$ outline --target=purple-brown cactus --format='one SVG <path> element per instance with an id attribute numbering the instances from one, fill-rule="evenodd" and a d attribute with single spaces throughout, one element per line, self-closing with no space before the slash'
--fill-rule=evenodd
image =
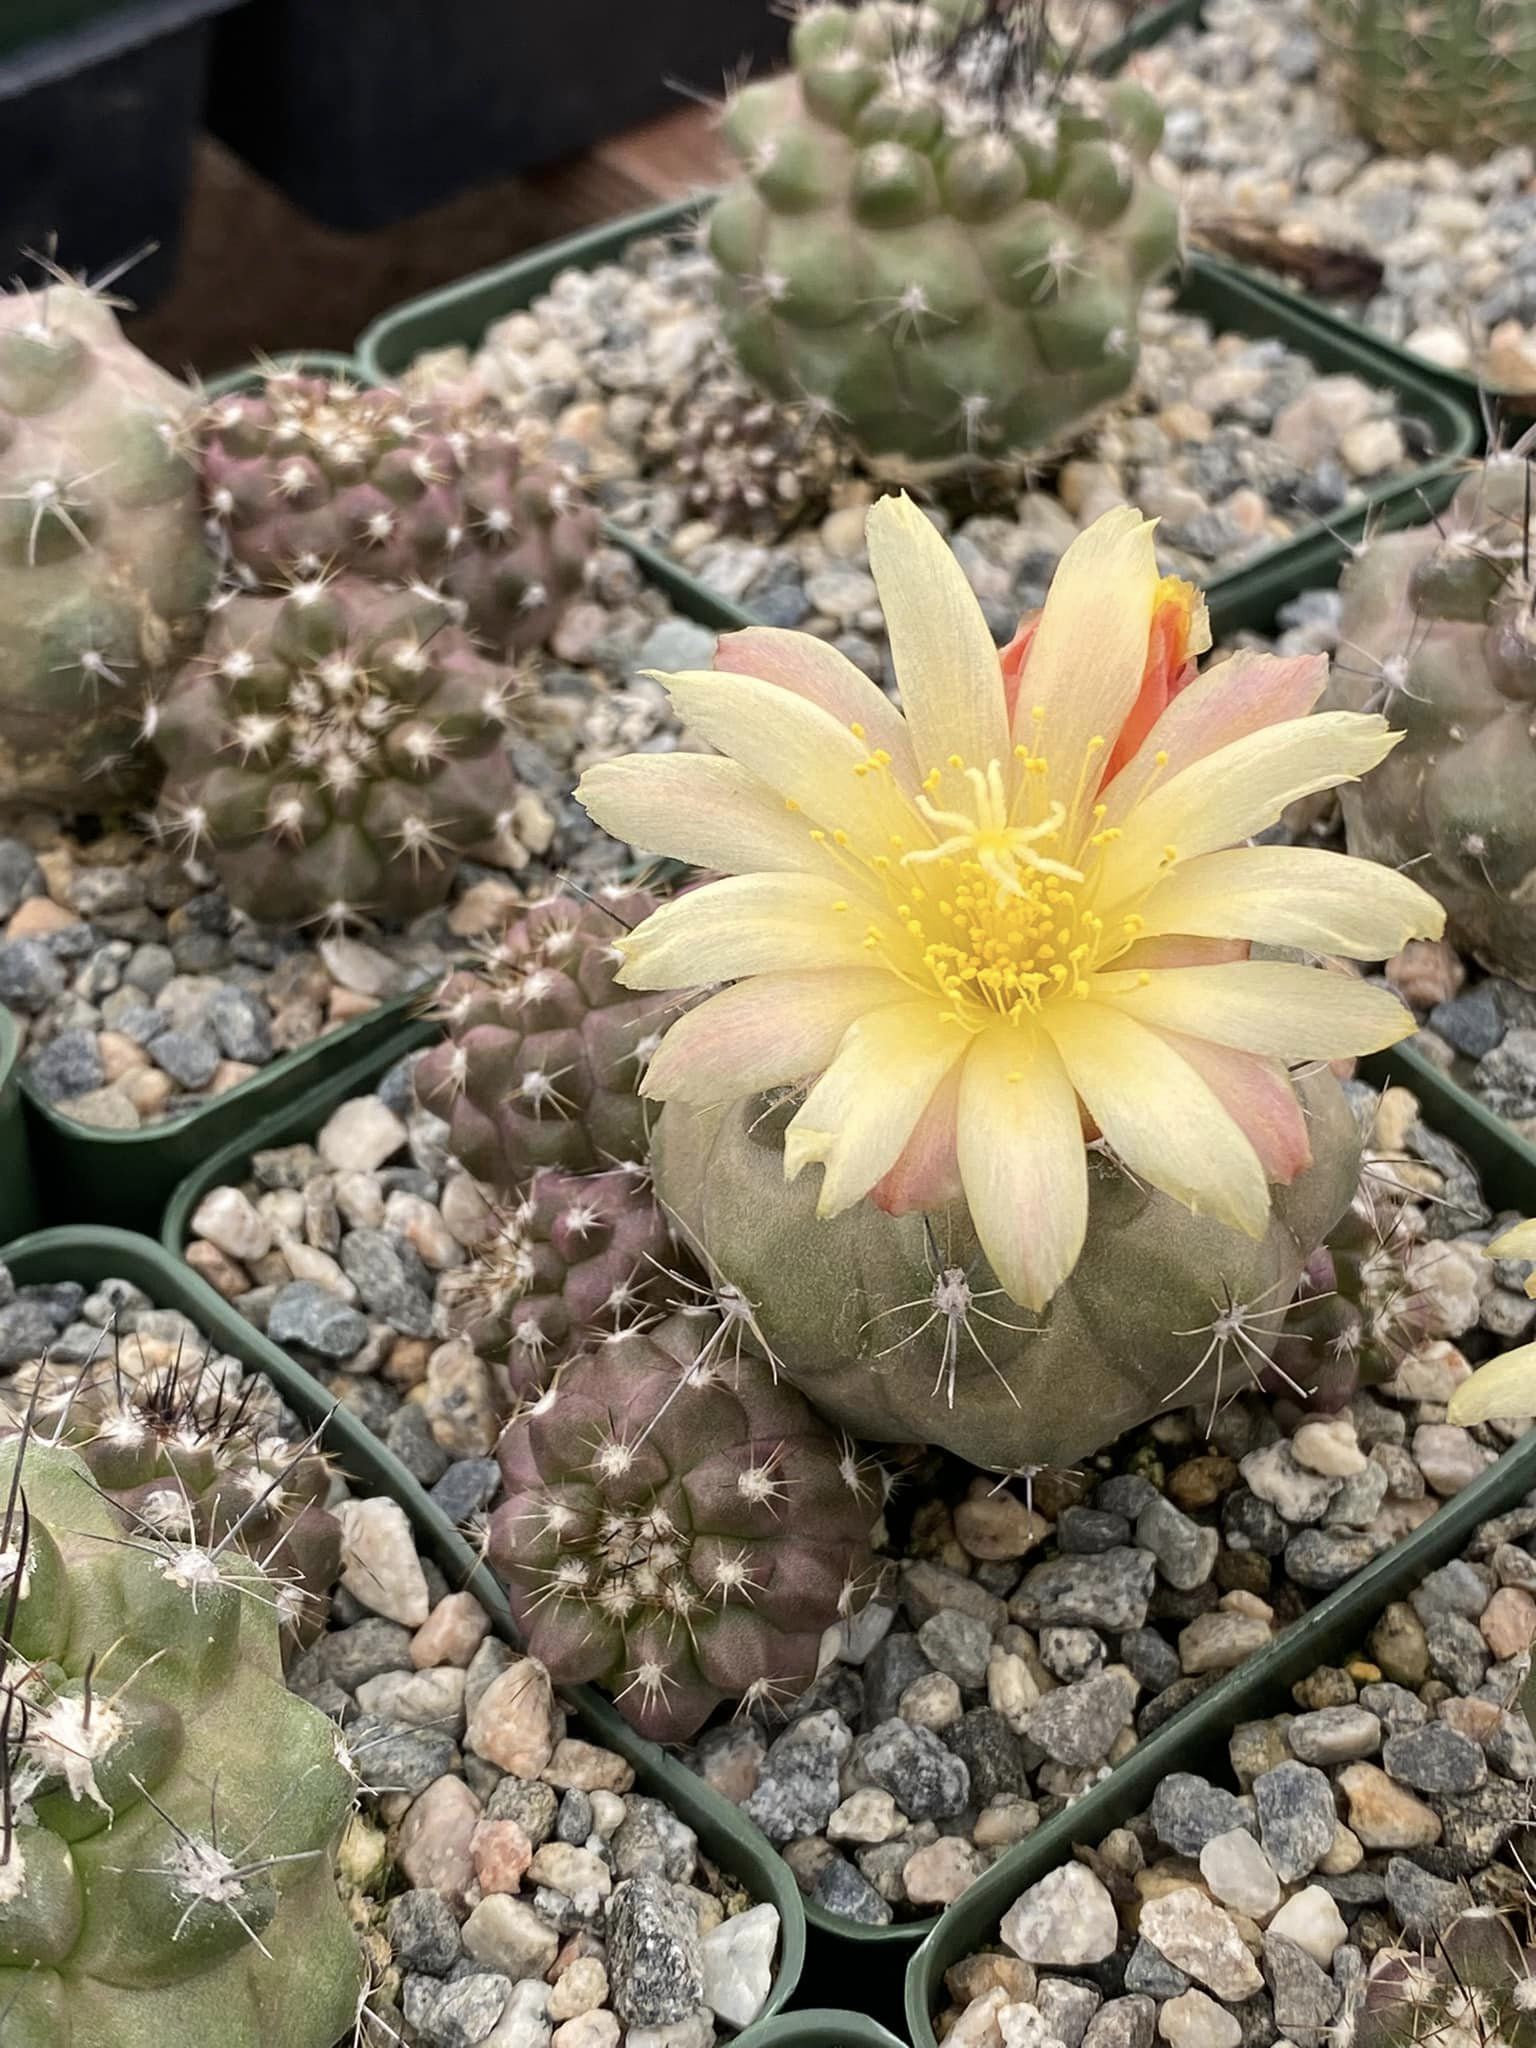
<path id="1" fill-rule="evenodd" d="M 669 1272 L 670 1231 L 645 1175 L 627 1167 L 581 1176 L 552 1168 L 535 1173 L 529 1194 L 469 1265 L 444 1275 L 440 1290 L 454 1327 L 484 1356 L 505 1358 L 512 1388 L 523 1397 L 542 1389 L 551 1371 L 578 1350 L 633 1323 L 643 1310 L 657 1306 L 678 1289 Z"/>
<path id="2" fill-rule="evenodd" d="M 478 639 L 507 657 L 529 652 L 546 641 L 567 601 L 580 589 L 598 534 L 598 519 L 563 466 L 531 453 L 525 430 L 494 406 L 461 407 L 292 374 L 271 377 L 261 392 L 223 397 L 208 407 L 201 433 L 205 499 L 236 564 L 258 583 L 346 568 L 382 581 L 428 583 L 462 608 L 464 622 Z"/>
<path id="3" fill-rule="evenodd" d="M 580 1174 L 644 1159 L 647 1150 L 645 1112 L 636 1089 L 647 1057 L 679 1006 L 676 993 L 634 992 L 617 985 L 615 940 L 657 906 L 647 891 L 613 889 L 592 900 L 552 898 L 533 906 L 484 957 L 481 971 L 456 974 L 445 985 L 438 1004 L 450 1035 L 417 1066 L 420 1103 L 449 1124 L 449 1147 L 473 1175 L 506 1197 L 519 1196 L 537 1168 L 555 1165 Z"/>
<path id="4" fill-rule="evenodd" d="M 149 715 L 145 726 L 169 771 L 159 816 L 168 838 L 212 859 L 233 902 L 258 920 L 283 923 L 377 915 L 407 920 L 443 900 L 460 856 L 508 831 L 519 788 L 504 744 L 518 678 L 477 652 L 442 598 L 422 589 L 389 591 L 352 575 L 299 583 L 280 596 L 235 596 L 215 611 L 205 647 Z"/>
<path id="5" fill-rule="evenodd" d="M 566 1365 L 549 1392 L 507 1426 L 498 1449 L 507 1498 L 493 1519 L 489 1548 L 531 1650 L 561 1683 L 600 1682 L 639 1732 L 662 1742 L 686 1739 L 723 1700 L 793 1697 L 814 1677 L 824 1631 L 863 1604 L 874 1584 L 869 1536 L 883 1504 L 876 1477 L 766 1363 L 727 1344 L 730 1323 L 691 1313 L 612 1339 Z"/>

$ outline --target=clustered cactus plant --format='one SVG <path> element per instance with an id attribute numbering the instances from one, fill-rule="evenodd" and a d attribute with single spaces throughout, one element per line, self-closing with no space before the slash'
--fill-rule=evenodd
<path id="1" fill-rule="evenodd" d="M 1536 2031 L 1536 1955 L 1505 1915 L 1490 1905 L 1468 1905 L 1419 1949 L 1381 1948 L 1372 1958 L 1354 2023 L 1354 2037 L 1360 2048 L 1409 2048 L 1428 2040 L 1464 2039 L 1511 2048 L 1525 2048 Z"/>
<path id="2" fill-rule="evenodd" d="M 424 583 L 454 603 L 476 641 L 505 658 L 531 653 L 548 637 L 567 601 L 580 589 L 597 537 L 597 517 L 562 466 L 529 450 L 526 427 L 493 407 L 415 400 L 394 389 L 372 389 L 293 373 L 271 376 L 259 392 L 218 398 L 205 412 L 200 435 L 205 486 L 212 517 L 239 571 L 258 584 L 345 570 L 397 584 Z"/>
<path id="3" fill-rule="evenodd" d="M 706 1316 L 677 1314 L 599 1345 L 568 1365 L 553 1390 L 510 1424 L 497 1449 L 507 1496 L 493 1519 L 490 1547 L 532 1651 L 562 1680 L 600 1680 L 641 1731 L 663 1741 L 685 1738 L 724 1700 L 792 1698 L 814 1677 L 824 1631 L 863 1604 L 873 1586 L 869 1533 L 881 1502 L 877 1476 L 763 1360 L 732 1348 L 731 1325 Z"/>
<path id="4" fill-rule="evenodd" d="M 1536 750 L 1531 731 L 1536 692 L 1536 585 L 1531 574 L 1535 531 L 1528 447 L 1492 458 L 1464 484 L 1444 515 L 1415 529 L 1378 535 L 1356 554 L 1343 579 L 1342 653 L 1331 674 L 1329 703 L 1383 713 L 1402 739 L 1380 769 L 1342 793 L 1350 852 L 1408 871 L 1445 905 L 1454 939 L 1491 971 L 1536 987 Z"/>
<path id="5" fill-rule="evenodd" d="M 133 756 L 141 704 L 197 644 L 215 568 L 203 536 L 197 472 L 186 445 L 194 395 L 125 341 L 106 299 L 79 286 L 60 283 L 0 296 L 0 808 L 27 803 L 100 813 L 143 792 L 147 764 Z"/>
<path id="6" fill-rule="evenodd" d="M 165 2048 L 215 2040 L 242 2048 L 331 2048 L 354 2021 L 361 1979 L 359 1948 L 336 1890 L 333 1858 L 355 1789 L 332 1723 L 284 1687 L 270 1580 L 260 1564 L 229 1545 L 185 1543 L 113 1510 L 79 1452 L 24 1432 L 0 1444 L 0 1562 L 5 1620 L 0 1661 L 0 2009 L 7 2048 Z"/>
<path id="7" fill-rule="evenodd" d="M 443 598 L 425 588 L 393 589 L 347 576 L 301 581 L 279 596 L 231 596 L 215 611 L 205 649 L 151 711 L 151 733 L 170 775 L 161 799 L 160 826 L 178 844 L 213 861 L 233 902 L 263 922 L 349 921 L 368 914 L 408 918 L 444 899 L 459 857 L 510 829 L 518 785 L 504 744 L 516 697 L 512 678 L 476 650 Z"/>
<path id="8" fill-rule="evenodd" d="M 506 1361 L 513 1390 L 526 1395 L 541 1389 L 553 1368 L 603 1336 L 625 1328 L 672 1287 L 669 1264 L 671 1235 L 667 1220 L 637 1168 L 625 1167 L 584 1175 L 547 1167 L 534 1174 L 525 1198 L 500 1222 L 472 1264 L 446 1273 L 439 1289 L 455 1326 L 481 1354 Z"/>
<path id="9" fill-rule="evenodd" d="M 625 990 L 617 980 L 619 938 L 656 908 L 657 898 L 641 889 L 609 888 L 590 900 L 556 895 L 532 907 L 486 950 L 479 970 L 452 976 L 437 1001 L 448 1036 L 420 1062 L 415 1082 L 422 1105 L 448 1122 L 450 1148 L 475 1177 L 504 1197 L 519 1197 L 536 1169 L 550 1165 L 575 1174 L 605 1170 L 646 1156 L 646 1116 L 637 1089 L 645 1061 L 677 1008 L 677 997 Z"/>
<path id="10" fill-rule="evenodd" d="M 788 74 L 743 87 L 725 113 L 724 134 L 744 173 L 714 207 L 709 224 L 725 331 L 747 373 L 778 400 L 837 421 L 876 470 L 905 479 L 1009 461 L 1051 447 L 1130 387 L 1138 361 L 1137 315 L 1144 290 L 1175 263 L 1178 247 L 1176 202 L 1149 178 L 1145 165 L 1162 132 L 1158 107 L 1130 81 L 1103 84 L 1062 64 L 1037 0 L 881 0 L 855 7 L 822 0 L 797 17 Z"/>
<path id="11" fill-rule="evenodd" d="M 1477 161 L 1501 148 L 1528 143 L 1536 125 L 1536 20 L 1526 0 L 1313 0 L 1326 54 L 1326 76 L 1362 134 L 1385 150 L 1411 157 L 1434 151 Z"/>

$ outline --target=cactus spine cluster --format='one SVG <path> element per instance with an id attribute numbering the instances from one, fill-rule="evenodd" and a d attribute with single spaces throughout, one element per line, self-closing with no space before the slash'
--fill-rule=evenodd
<path id="1" fill-rule="evenodd" d="M 1413 158 L 1432 151 L 1477 161 L 1501 148 L 1529 142 L 1536 129 L 1536 19 L 1526 0 L 1314 0 L 1314 12 L 1327 55 L 1326 76 L 1362 134 L 1385 150 Z"/>
<path id="2" fill-rule="evenodd" d="M 1373 774 L 1341 792 L 1349 852 L 1405 869 L 1446 906 L 1452 937 L 1491 971 L 1536 987 L 1536 589 L 1531 566 L 1535 536 L 1528 453 L 1496 456 L 1464 484 L 1447 512 L 1420 528 L 1377 536 L 1359 553 L 1343 577 L 1342 656 L 1333 666 L 1327 703 L 1335 707 L 1378 709 L 1405 737 Z"/>
<path id="3" fill-rule="evenodd" d="M 1420 1951 L 1383 1948 L 1372 1959 L 1353 2033 L 1359 2048 L 1405 2048 L 1429 2040 L 1466 2040 L 1509 2048 L 1526 2048 L 1536 2035 L 1536 1955 L 1505 1916 L 1491 1906 L 1468 1905 Z"/>
<path id="4" fill-rule="evenodd" d="M 534 906 L 486 952 L 480 970 L 452 976 L 441 991 L 438 1008 L 449 1029 L 445 1041 L 424 1056 L 415 1074 L 421 1104 L 448 1123 L 450 1148 L 474 1176 L 505 1198 L 519 1198 L 537 1168 L 548 1166 L 583 1174 L 644 1159 L 647 1119 L 636 1089 L 647 1057 L 677 1007 L 676 996 L 632 992 L 618 985 L 615 939 L 653 910 L 656 900 L 643 890 L 609 889 L 590 901 L 556 896 Z"/>
<path id="5" fill-rule="evenodd" d="M 1137 317 L 1143 291 L 1176 261 L 1177 207 L 1145 170 L 1162 128 L 1159 110 L 1137 86 L 1071 74 L 1052 49 L 1040 0 L 873 0 L 868 5 L 814 4 L 796 20 L 789 73 L 744 87 L 727 110 L 723 131 L 744 175 L 716 204 L 709 225 L 726 334 L 747 373 L 775 396 L 836 420 L 878 472 L 909 478 L 1003 462 L 1059 444 L 1090 415 L 1128 390 L 1138 363 Z"/>
<path id="6" fill-rule="evenodd" d="M 504 742 L 516 692 L 515 678 L 480 654 L 454 619 L 450 602 L 426 588 L 389 589 L 352 576 L 316 577 L 274 596 L 232 595 L 215 611 L 204 650 L 151 711 L 149 729 L 170 776 L 161 803 L 161 826 L 173 841 L 212 860 L 233 902 L 262 922 L 349 921 L 371 913 L 406 919 L 444 900 L 459 857 L 510 828 L 517 785 Z"/>
<path id="7" fill-rule="evenodd" d="M 675 1314 L 645 1332 L 632 1328 L 567 1365 L 553 1389 L 508 1426 L 498 1450 L 507 1497 L 493 1519 L 490 1547 L 531 1650 L 561 1682 L 599 1681 L 642 1732 L 658 1740 L 683 1740 L 725 1699 L 794 1697 L 815 1675 L 824 1630 L 860 1607 L 874 1586 L 869 1535 L 882 1503 L 876 1477 L 767 1364 L 736 1346 L 730 1320 Z"/>
<path id="8" fill-rule="evenodd" d="M 521 426 L 489 405 L 463 407 L 294 374 L 271 376 L 260 393 L 222 398 L 207 409 L 201 432 L 203 473 L 210 511 L 239 572 L 259 584 L 344 570 L 395 583 L 424 582 L 453 602 L 476 641 L 505 658 L 530 653 L 547 639 L 567 601 L 580 589 L 597 538 L 598 520 L 562 466 L 533 454 Z"/>
<path id="9" fill-rule="evenodd" d="M 98 813 L 141 793 L 145 764 L 132 758 L 141 704 L 197 643 L 214 566 L 203 536 L 196 470 L 185 449 L 194 396 L 125 341 L 105 299 L 82 287 L 62 283 L 0 297 L 0 805 L 23 802 Z"/>
<path id="10" fill-rule="evenodd" d="M 259 1564 L 232 1547 L 186 1544 L 118 1517 L 78 1452 L 23 1432 L 0 1445 L 0 1563 L 5 1619 L 0 1667 L 0 2005 L 7 2048 L 161 2048 L 200 2040 L 242 2048 L 330 2048 L 353 2024 L 360 1987 L 359 1949 L 334 1885 L 333 1857 L 355 1790 L 330 1722 L 284 1687 L 270 1582 Z"/>

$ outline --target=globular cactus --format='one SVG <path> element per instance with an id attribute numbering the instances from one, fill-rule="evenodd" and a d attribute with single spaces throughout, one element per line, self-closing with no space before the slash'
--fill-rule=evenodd
<path id="1" fill-rule="evenodd" d="M 1406 2048 L 1431 2040 L 1470 2040 L 1506 2048 L 1532 2048 L 1536 2041 L 1536 1952 L 1519 1937 L 1509 1919 L 1491 1907 L 1468 1905 L 1418 1951 L 1386 1947 L 1373 1956 L 1353 2025 L 1357 2048 Z"/>
<path id="2" fill-rule="evenodd" d="M 504 743 L 519 679 L 477 652 L 442 598 L 424 589 L 389 590 L 352 576 L 304 580 L 277 596 L 235 595 L 216 610 L 205 648 L 151 710 L 146 726 L 168 770 L 159 823 L 171 841 L 212 861 L 233 903 L 263 922 L 348 921 L 372 915 L 407 920 L 444 900 L 459 857 L 510 831 L 518 786 Z"/>
<path id="3" fill-rule="evenodd" d="M 844 468 L 839 443 L 826 422 L 800 418 L 793 408 L 745 389 L 734 376 L 692 381 L 681 392 L 659 401 L 645 427 L 644 446 L 649 461 L 664 466 L 666 480 L 680 492 L 688 515 L 706 520 L 719 532 L 736 532 L 769 539 L 825 512 Z"/>
<path id="4" fill-rule="evenodd" d="M 1527 144 L 1536 128 L 1536 19 L 1527 0 L 1314 0 L 1314 13 L 1325 51 L 1324 76 L 1362 134 L 1384 150 L 1414 158 L 1433 151 L 1476 161 L 1502 148 Z"/>
<path id="5" fill-rule="evenodd" d="M 747 373 L 778 399 L 804 404 L 840 424 L 875 470 L 906 479 L 1008 461 L 1062 443 L 1084 420 L 1129 389 L 1137 366 L 1141 295 L 1178 257 L 1177 205 L 1145 169 L 1161 133 L 1161 112 L 1133 83 L 1102 84 L 1062 66 L 1050 44 L 1042 0 L 879 0 L 855 7 L 822 0 L 797 16 L 789 73 L 744 87 L 726 111 L 724 133 L 745 174 L 717 203 L 708 224 L 726 334 Z"/>
<path id="6" fill-rule="evenodd" d="M 1003 1471 L 1069 1465 L 1172 1406 L 1206 1404 L 1244 1384 L 1279 1337 L 1275 1306 L 1290 1301 L 1307 1260 L 1351 1201 L 1360 1160 L 1356 1126 L 1336 1081 L 1323 1073 L 1300 1082 L 1314 1162 L 1288 1186 L 1274 1186 L 1268 1229 L 1252 1240 L 1144 1185 L 1107 1155 L 1092 1160 L 1085 1248 L 1074 1270 L 1038 1318 L 1014 1306 L 987 1265 L 965 1206 L 894 1216 L 866 1201 L 832 1218 L 819 1218 L 813 1176 L 784 1183 L 784 1129 L 795 1103 L 752 1097 L 719 1108 L 669 1102 L 660 1116 L 652 1149 L 657 1195 L 716 1273 L 750 1303 L 761 1342 L 782 1372 L 835 1424 L 862 1437 L 939 1444 L 982 1468 Z"/>
<path id="7" fill-rule="evenodd" d="M 1332 669 L 1327 706 L 1380 710 L 1405 737 L 1382 764 L 1341 793 L 1349 851 L 1407 871 L 1446 906 L 1452 937 L 1491 971 L 1536 986 L 1536 602 L 1531 562 L 1535 532 L 1527 460 L 1508 454 L 1489 459 L 1437 520 L 1412 530 L 1379 535 L 1360 551 L 1345 573 L 1340 659 Z"/>
<path id="8" fill-rule="evenodd" d="M 325 1506 L 330 1488 L 330 1466 L 311 1441 L 296 1442 L 282 1432 L 272 1390 L 252 1374 L 233 1384 L 211 1350 L 152 1364 L 130 1338 L 114 1337 L 109 1351 L 104 1333 L 102 1356 L 78 1366 L 42 1359 L 23 1364 L 0 1386 L 0 1437 L 30 1427 L 44 1441 L 66 1444 L 80 1455 L 102 1495 L 119 1509 L 130 1537 L 150 1535 L 207 1547 L 229 1542 L 259 1561 L 273 1582 L 273 1602 L 286 1638 L 299 1645 L 318 1635 L 341 1564 L 341 1526 Z"/>
<path id="9" fill-rule="evenodd" d="M 360 1951 L 336 1888 L 333 1860 L 355 1787 L 332 1723 L 284 1686 L 270 1584 L 259 1564 L 234 1550 L 125 1535 L 78 1452 L 22 1434 L 0 1444 L 0 1570 L 7 1613 L 0 1663 L 0 2007 L 6 2048 L 173 2048 L 199 2041 L 235 2048 L 329 2048 L 352 2027 L 360 1991 Z"/>
<path id="10" fill-rule="evenodd" d="M 482 1355 L 506 1362 L 513 1391 L 526 1396 L 543 1388 L 552 1369 L 597 1338 L 624 1329 L 678 1288 L 669 1270 L 670 1231 L 643 1172 L 623 1167 L 583 1176 L 548 1167 L 534 1174 L 527 1196 L 477 1251 L 471 1263 L 443 1274 L 438 1291 L 452 1325 Z"/>
<path id="11" fill-rule="evenodd" d="M 530 652 L 545 642 L 569 599 L 580 589 L 598 536 L 598 520 L 566 468 L 531 451 L 525 430 L 494 406 L 462 406 L 289 373 L 270 377 L 261 392 L 223 397 L 208 407 L 201 428 L 202 465 L 209 508 L 237 566 L 258 583 L 345 569 L 386 581 L 428 583 L 462 608 L 463 621 L 478 640 L 505 657 Z"/>
<path id="12" fill-rule="evenodd" d="M 552 1165 L 580 1174 L 644 1159 L 647 1113 L 636 1092 L 646 1059 L 679 1005 L 676 995 L 632 992 L 617 985 L 615 939 L 654 910 L 657 900 L 643 890 L 613 888 L 589 900 L 557 897 L 535 904 L 485 953 L 480 971 L 456 974 L 445 983 L 437 1004 L 449 1035 L 417 1064 L 415 1085 L 422 1105 L 449 1123 L 449 1147 L 470 1173 L 505 1197 L 518 1197 L 537 1168 Z"/>
<path id="13" fill-rule="evenodd" d="M 869 1537 L 883 1502 L 877 1476 L 768 1365 L 739 1346 L 740 1323 L 680 1314 L 600 1345 L 567 1365 L 549 1392 L 508 1426 L 497 1449 L 507 1496 L 491 1523 L 490 1550 L 531 1650 L 560 1682 L 599 1681 L 639 1731 L 662 1742 L 685 1739 L 725 1699 L 793 1697 L 814 1677 L 824 1630 L 862 1605 L 874 1585 Z"/>
<path id="14" fill-rule="evenodd" d="M 147 788 L 150 763 L 133 755 L 141 702 L 197 644 L 215 568 L 203 535 L 196 469 L 183 448 L 194 395 L 126 342 L 106 301 L 84 288 L 61 282 L 44 290 L 0 296 L 0 803 L 34 803 L 99 813 Z"/>

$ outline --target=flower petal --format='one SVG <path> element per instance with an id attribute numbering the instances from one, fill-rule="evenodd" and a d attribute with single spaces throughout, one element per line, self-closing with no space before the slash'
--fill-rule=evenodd
<path id="1" fill-rule="evenodd" d="M 896 778 L 907 788 L 915 791 L 919 778 L 911 735 L 900 711 L 877 685 L 834 647 L 810 634 L 774 628 L 752 627 L 720 637 L 714 660 L 715 671 L 752 675 L 816 704 L 847 730 L 862 724 L 870 747 L 882 747 L 891 753 Z"/>
<path id="2" fill-rule="evenodd" d="M 1378 716 L 1343 712 L 1321 713 L 1255 731 L 1205 757 L 1155 787 L 1124 817 L 1121 837 L 1105 849 L 1098 899 L 1106 913 L 1143 891 L 1175 859 L 1181 862 L 1232 846 L 1273 823 L 1288 804 L 1301 797 L 1359 777 L 1383 759 L 1403 737 Z"/>
<path id="3" fill-rule="evenodd" d="M 936 1089 L 895 1165 L 871 1191 L 871 1200 L 886 1213 L 896 1215 L 940 1209 L 961 1198 L 957 1144 L 957 1126 L 961 1067 L 958 1062 Z"/>
<path id="4" fill-rule="evenodd" d="M 957 1024 L 940 1022 L 936 1006 L 927 1000 L 894 1004 L 865 1014 L 849 1028 L 832 1062 L 785 1131 L 785 1177 L 792 1180 L 806 1165 L 820 1161 L 824 1169 L 817 1207 L 818 1216 L 833 1217 L 864 1197 L 896 1164 L 943 1077 L 963 1055 L 969 1041 Z"/>
<path id="5" fill-rule="evenodd" d="M 1048 1008 L 1042 1016 L 1076 1090 L 1112 1148 L 1130 1171 L 1199 1213 L 1211 1215 L 1255 1238 L 1268 1228 L 1270 1205 L 1266 1176 L 1255 1149 L 1211 1087 L 1166 1040 L 1128 1016 L 1094 1001 L 1062 1003 Z"/>
<path id="6" fill-rule="evenodd" d="M 883 970 L 866 968 L 833 969 L 763 974 L 716 994 L 680 1017 L 667 1033 L 647 1068 L 641 1092 L 648 1097 L 705 1105 L 726 1102 L 819 1072 L 830 1062 L 850 1025 L 868 1010 L 905 997 L 904 985 Z"/>
<path id="7" fill-rule="evenodd" d="M 920 774 L 938 768 L 943 778 L 935 799 L 941 803 L 965 793 L 967 786 L 947 763 L 952 754 L 983 772 L 993 760 L 1006 770 L 1012 756 L 998 652 L 976 597 L 952 551 L 923 512 L 904 494 L 882 498 L 871 508 L 867 523 L 870 568 L 878 589 L 904 714 Z"/>
<path id="8" fill-rule="evenodd" d="M 1317 848 L 1269 846 L 1220 851 L 1181 865 L 1154 888 L 1140 910 L 1146 935 L 1181 934 L 1301 947 L 1362 960 L 1388 959 L 1414 937 L 1439 937 L 1446 919 L 1442 906 L 1415 882 L 1393 868 Z"/>
<path id="9" fill-rule="evenodd" d="M 908 848 L 932 845 L 932 835 L 899 788 L 892 769 L 873 764 L 873 748 L 819 706 L 761 679 L 724 672 L 693 672 L 661 677 L 682 724 L 806 812 L 808 821 L 830 831 L 844 829 L 861 851 L 887 853 L 895 836 Z"/>
<path id="10" fill-rule="evenodd" d="M 1157 1034 L 1201 1077 L 1251 1143 L 1270 1182 L 1288 1184 L 1311 1163 L 1312 1155 L 1306 1119 L 1285 1068 L 1279 1064 L 1189 1035 L 1159 1030 Z"/>
<path id="11" fill-rule="evenodd" d="M 1304 717 L 1312 710 L 1327 684 L 1328 664 L 1325 656 L 1280 657 L 1239 653 L 1209 669 L 1172 700 L 1128 765 L 1101 790 L 1109 824 L 1118 824 L 1152 784 L 1168 780 L 1207 755 L 1264 727 Z"/>
<path id="12" fill-rule="evenodd" d="M 665 903 L 631 933 L 615 942 L 625 962 L 617 977 L 627 988 L 662 989 L 731 980 L 754 974 L 804 969 L 870 966 L 865 940 L 871 923 L 870 905 L 835 882 L 822 876 L 776 873 L 725 878 Z M 905 939 L 888 920 L 890 947 Z"/>
<path id="13" fill-rule="evenodd" d="M 1447 1422 L 1465 1428 L 1484 1421 L 1528 1419 L 1536 1415 L 1536 1345 L 1525 1345 L 1483 1365 L 1455 1389 L 1447 1406 Z"/>
<path id="14" fill-rule="evenodd" d="M 1093 999 L 1142 1022 L 1285 1061 L 1332 1060 L 1382 1050 L 1413 1033 L 1414 1018 L 1394 994 L 1352 976 L 1285 962 L 1251 961 L 1236 964 L 1162 969 L 1144 975 L 1112 972 L 1093 978 Z"/>
<path id="15" fill-rule="evenodd" d="M 1087 1225 L 1088 1185 L 1085 1147 L 1076 1096 L 1056 1048 L 1042 1030 L 997 1027 L 977 1036 L 961 1070 L 958 1136 L 960 1173 L 972 1220 L 992 1270 L 1012 1300 L 1032 1310 L 1042 1310 L 1072 1271 L 1081 1252 Z"/>
<path id="16" fill-rule="evenodd" d="M 805 814 L 786 808 L 785 800 L 735 762 L 721 756 L 677 753 L 632 755 L 592 766 L 582 777 L 575 794 L 597 824 L 614 838 L 650 854 L 667 856 L 721 872 L 783 871 L 840 873 L 832 854 L 813 838 Z"/>
<path id="17" fill-rule="evenodd" d="M 1118 507 L 1103 515 L 1071 543 L 1056 569 L 1027 657 L 1015 708 L 1014 737 L 1048 759 L 1053 792 L 1066 801 L 1077 785 L 1082 798 L 1091 798 L 1120 731 L 1138 697 L 1148 659 L 1152 614 L 1160 579 L 1153 544 L 1153 525 L 1131 507 Z M 1102 740 L 1097 774 L 1080 776 L 1091 738 Z M 1043 707 L 1044 721 L 1034 720 L 1034 707 Z"/>

